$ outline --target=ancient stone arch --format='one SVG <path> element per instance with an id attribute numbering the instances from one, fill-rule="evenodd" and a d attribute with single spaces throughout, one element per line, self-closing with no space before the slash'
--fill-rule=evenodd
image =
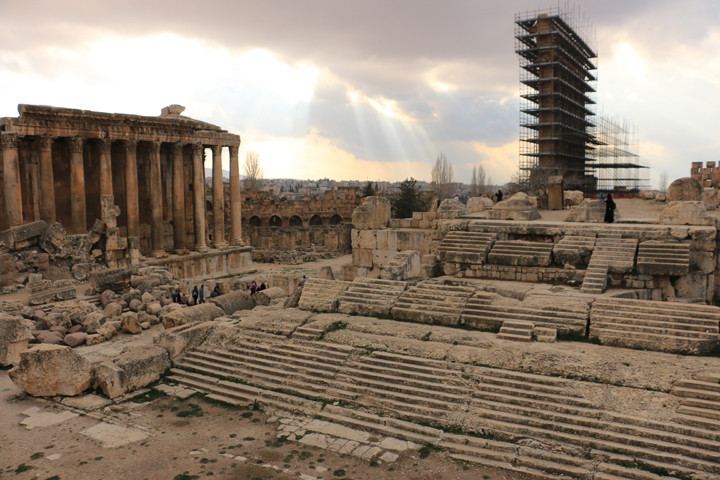
<path id="1" fill-rule="evenodd" d="M 281 227 L 282 225 L 282 221 L 280 217 L 276 215 L 274 215 L 269 218 L 268 225 L 272 227 Z"/>
<path id="2" fill-rule="evenodd" d="M 323 223 L 322 218 L 318 215 L 316 214 L 311 217 L 309 223 L 310 226 L 319 226 L 323 225 Z"/>
<path id="3" fill-rule="evenodd" d="M 299 227 L 303 226 L 303 221 L 301 217 L 297 215 L 294 215 L 290 217 L 289 221 L 289 225 L 291 226 L 295 226 Z"/>
<path id="4" fill-rule="evenodd" d="M 337 214 L 335 214 L 330 218 L 329 223 L 331 225 L 337 225 L 341 224 L 343 220 L 341 216 Z"/>
<path id="5" fill-rule="evenodd" d="M 249 225 L 254 227 L 258 227 L 262 225 L 261 219 L 257 216 L 253 216 L 249 218 Z"/>

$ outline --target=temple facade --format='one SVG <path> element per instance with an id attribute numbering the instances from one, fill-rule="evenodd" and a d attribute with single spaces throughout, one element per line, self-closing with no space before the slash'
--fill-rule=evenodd
<path id="1" fill-rule="evenodd" d="M 101 198 L 110 194 L 120 209 L 117 224 L 119 235 L 138 239 L 141 252 L 160 256 L 166 251 L 205 250 L 209 248 L 242 244 L 240 176 L 238 154 L 241 138 L 211 124 L 181 116 L 184 107 L 174 105 L 164 108 L 160 116 L 147 116 L 105 113 L 73 109 L 21 104 L 18 108 L 19 117 L 0 118 L 0 150 L 2 162 L 0 188 L 0 230 L 43 219 L 49 224 L 60 222 L 71 234 L 85 233 L 101 215 Z M 222 149 L 229 153 L 230 202 L 226 205 L 223 189 Z M 212 157 L 212 182 L 213 186 L 211 200 L 206 197 L 205 159 L 208 154 Z M 207 223 L 208 209 L 212 209 L 212 226 Z"/>

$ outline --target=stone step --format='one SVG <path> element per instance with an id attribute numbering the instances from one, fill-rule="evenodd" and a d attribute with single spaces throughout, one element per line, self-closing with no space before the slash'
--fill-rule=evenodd
<path id="1" fill-rule="evenodd" d="M 593 468 L 592 461 L 581 457 L 567 455 L 559 452 L 555 452 L 520 446 L 518 454 L 515 463 L 515 469 L 519 471 L 556 479 L 561 479 L 565 478 L 572 479 L 587 477 L 590 472 Z"/>
<path id="2" fill-rule="evenodd" d="M 467 394 L 467 387 L 464 385 L 454 385 L 446 383 L 444 378 L 437 376 L 420 375 L 415 372 L 409 372 L 392 369 L 378 367 L 374 365 L 369 365 L 364 362 L 349 366 L 342 371 L 354 375 L 356 379 L 365 378 L 377 381 L 388 381 L 395 382 L 419 388 L 424 388 L 428 390 L 439 390 L 457 395 L 463 395 Z"/>
<path id="3" fill-rule="evenodd" d="M 597 415 L 596 406 L 590 401 L 583 398 L 570 395 L 565 392 L 549 392 L 537 389 L 535 385 L 524 385 L 517 383 L 505 384 L 488 382 L 489 378 L 485 378 L 482 382 L 478 384 L 474 392 L 474 398 L 479 398 L 511 404 L 530 406 L 539 404 L 548 409 L 568 413 L 587 414 Z"/>
<path id="4" fill-rule="evenodd" d="M 472 371 L 479 378 L 485 380 L 494 379 L 498 382 L 506 381 L 509 382 L 521 382 L 524 388 L 530 387 L 534 390 L 550 392 L 554 392 L 570 390 L 573 391 L 576 387 L 574 381 L 568 380 L 563 378 L 537 374 L 514 370 L 508 370 L 496 368 L 478 367 L 474 367 Z"/>
<path id="5" fill-rule="evenodd" d="M 528 336 L 508 333 L 498 333 L 496 338 L 504 340 L 516 341 L 527 342 L 532 342 L 532 335 Z"/>
<path id="6" fill-rule="evenodd" d="M 433 408 L 441 409 L 451 404 L 462 405 L 469 396 L 463 395 L 456 395 L 445 393 L 439 390 L 429 390 L 379 381 L 371 381 L 367 379 L 360 381 L 354 381 L 352 376 L 344 374 L 339 374 L 334 385 L 339 385 L 345 390 L 360 393 L 364 393 L 369 391 L 383 398 L 390 398 L 405 402 L 409 404 L 418 405 L 429 406 Z"/>
<path id="7" fill-rule="evenodd" d="M 689 425 L 705 429 L 709 429 L 716 432 L 720 432 L 720 421 L 710 418 L 702 416 L 694 415 L 687 415 L 681 414 L 677 415 L 675 419 L 679 422 Z"/>
<path id="8" fill-rule="evenodd" d="M 460 372 L 459 368 L 453 366 L 453 364 L 442 360 L 438 360 L 410 355 L 404 355 L 390 352 L 380 351 L 375 351 L 367 358 L 391 362 L 393 362 L 399 365 L 403 365 L 403 368 L 414 369 L 421 369 L 417 371 L 437 372 L 439 375 L 445 374 L 449 371 L 456 372 Z"/>
<path id="9" fill-rule="evenodd" d="M 327 357 L 317 356 L 307 353 L 288 350 L 277 349 L 276 351 L 270 351 L 263 349 L 252 349 L 237 345 L 233 345 L 226 351 L 216 354 L 216 356 L 224 356 L 237 361 L 255 363 L 259 362 L 268 365 L 277 364 L 302 368 L 309 372 L 320 374 L 337 371 L 341 366 L 343 362 L 339 361 L 336 357 Z M 335 363 L 329 363 L 330 360 Z"/>
<path id="10" fill-rule="evenodd" d="M 702 331 L 706 330 L 717 333 L 718 329 L 718 325 L 712 321 L 701 319 L 695 319 L 687 317 L 675 317 L 656 315 L 650 313 L 643 315 L 637 314 L 633 317 L 623 315 L 619 312 L 614 311 L 604 312 L 596 310 L 591 310 L 590 317 L 592 323 L 608 323 L 644 326 L 671 327 L 677 329 L 684 329 Z"/>
<path id="11" fill-rule="evenodd" d="M 707 372 L 705 373 L 697 374 L 693 376 L 694 379 L 699 381 L 713 383 L 720 383 L 720 372 Z"/>
<path id="12" fill-rule="evenodd" d="M 720 405 L 715 409 L 705 409 L 681 404 L 676 411 L 681 414 L 706 418 L 716 420 L 720 423 Z"/>
<path id="13" fill-rule="evenodd" d="M 651 472 L 635 467 L 630 466 L 635 464 L 632 457 L 628 457 L 621 465 L 603 462 L 601 462 L 597 465 L 593 480 L 677 480 L 677 477 L 661 476 Z"/>
<path id="14" fill-rule="evenodd" d="M 242 355 L 233 350 L 232 354 L 241 364 L 236 371 L 237 374 L 246 373 L 242 370 L 250 370 L 254 372 L 281 378 L 285 376 L 300 376 L 310 382 L 318 384 L 325 384 L 332 379 L 338 370 L 337 366 L 326 368 L 315 368 L 312 366 L 305 366 L 300 362 L 287 361 L 284 363 L 275 359 L 269 359 L 248 355 Z"/>
<path id="15" fill-rule="evenodd" d="M 658 322 L 675 322 L 683 324 L 689 324 L 700 325 L 706 328 L 718 329 L 718 320 L 701 316 L 693 316 L 689 314 L 678 315 L 671 312 L 662 313 L 649 310 L 644 311 L 606 308 L 599 306 L 592 305 L 590 311 L 590 317 L 599 319 L 606 318 L 623 320 L 625 322 L 640 321 L 645 320 L 651 322 L 653 321 Z M 642 306 L 637 306 L 636 309 L 642 309 Z"/>
<path id="16" fill-rule="evenodd" d="M 622 311 L 631 313 L 640 311 L 675 316 L 685 316 L 690 315 L 710 319 L 720 320 L 720 307 L 691 303 L 669 302 L 663 302 L 616 298 L 602 298 L 596 300 L 591 307 L 596 308 L 602 308 Z"/>
<path id="17" fill-rule="evenodd" d="M 361 358 L 360 363 L 363 372 L 372 375 L 380 373 L 412 380 L 418 380 L 424 382 L 441 382 L 445 388 L 449 388 L 451 391 L 455 389 L 465 388 L 465 382 L 456 370 L 434 369 L 428 370 L 421 367 L 415 367 L 401 363 L 380 359 L 375 359 L 371 357 Z"/>
<path id="18" fill-rule="evenodd" d="M 343 362 L 347 357 L 353 351 L 353 347 L 325 342 L 301 341 L 289 341 L 285 336 L 283 342 L 271 342 L 265 343 L 236 341 L 233 345 L 234 348 L 252 351 L 264 352 L 273 354 L 280 353 L 310 360 L 315 359 L 319 362 Z"/>
<path id="19" fill-rule="evenodd" d="M 680 351 L 684 352 L 700 348 L 704 350 L 711 348 L 718 343 L 716 339 L 693 338 L 686 336 L 675 336 L 660 334 L 654 334 L 643 332 L 632 332 L 624 330 L 618 330 L 606 328 L 593 328 L 591 323 L 591 330 L 590 337 L 599 339 L 602 343 L 633 348 L 653 348 L 658 345 L 673 349 L 673 351 Z"/>
<path id="20" fill-rule="evenodd" d="M 600 320 L 591 320 L 591 332 L 595 329 L 605 329 L 638 333 L 644 333 L 682 337 L 697 339 L 706 339 L 711 340 L 717 337 L 717 332 L 706 331 L 703 327 L 673 323 L 661 323 L 654 325 L 648 325 L 649 322 L 619 323 L 623 319 L 617 319 L 614 321 L 604 319 Z"/>
<path id="21" fill-rule="evenodd" d="M 680 386 L 675 386 L 672 390 L 673 394 L 680 397 L 687 397 L 704 400 L 718 405 L 718 409 L 720 409 L 720 391 L 711 390 L 705 389 L 691 388 Z"/>

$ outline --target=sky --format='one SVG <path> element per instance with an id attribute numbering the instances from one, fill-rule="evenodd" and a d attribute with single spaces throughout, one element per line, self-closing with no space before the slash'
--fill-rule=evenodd
<path id="1" fill-rule="evenodd" d="M 598 54 L 597 112 L 626 121 L 638 131 L 640 159 L 650 167 L 650 186 L 656 189 L 663 174 L 670 180 L 689 175 L 691 161 L 720 161 L 720 137 L 717 110 L 720 105 L 720 3 L 716 0 L 578 0 L 574 2 L 515 0 L 492 1 L 472 0 L 191 0 L 0 0 L 0 117 L 15 117 L 20 103 L 156 116 L 165 105 L 184 104 L 184 115 L 218 125 L 242 137 L 241 163 L 247 151 L 257 151 L 266 178 L 400 181 L 409 177 L 429 181 L 436 157 L 442 151 L 453 166 L 456 181 L 470 183 L 472 167 L 480 164 L 494 184 L 509 182 L 518 167 L 519 67 L 514 38 L 515 13 L 561 7 L 585 33 Z"/>

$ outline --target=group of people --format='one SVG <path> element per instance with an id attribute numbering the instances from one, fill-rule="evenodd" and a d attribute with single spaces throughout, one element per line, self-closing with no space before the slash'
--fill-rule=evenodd
<path id="1" fill-rule="evenodd" d="M 263 282 L 262 281 L 260 285 L 257 285 L 256 281 L 253 280 L 250 285 L 249 289 L 250 291 L 250 295 L 252 295 L 267 288 L 265 283 Z"/>
<path id="2" fill-rule="evenodd" d="M 600 195 L 600 200 L 605 202 L 605 210 L 604 223 L 614 223 L 614 212 L 616 208 L 616 204 L 613 200 L 611 192 L 610 194 L 609 192 L 606 198 L 603 192 Z"/>
<path id="3" fill-rule="evenodd" d="M 196 305 L 200 304 L 205 303 L 205 297 L 206 287 L 203 283 L 198 289 L 197 285 L 193 287 L 191 293 L 192 301 L 192 305 Z M 182 296 L 179 288 L 174 291 L 171 297 L 174 303 L 182 303 Z M 222 294 L 219 284 L 216 284 L 214 288 L 210 294 L 210 298 L 216 297 Z"/>

